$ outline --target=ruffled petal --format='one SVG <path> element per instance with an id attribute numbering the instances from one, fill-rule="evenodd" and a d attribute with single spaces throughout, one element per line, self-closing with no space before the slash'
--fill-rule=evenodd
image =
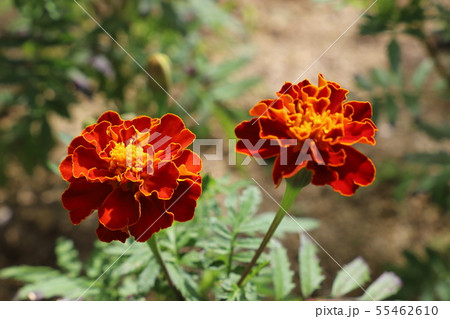
<path id="1" fill-rule="evenodd" d="M 72 181 L 70 180 L 74 179 L 73 174 L 73 170 L 72 155 L 68 155 L 60 164 L 59 166 L 59 170 L 63 179 L 67 181 Z"/>
<path id="2" fill-rule="evenodd" d="M 68 150 L 68 154 L 73 154 L 74 150 L 79 146 L 83 146 L 86 148 L 95 148 L 95 146 L 93 145 L 84 138 L 84 136 L 80 135 L 82 136 L 77 136 L 77 137 L 73 139 L 69 145 Z"/>
<path id="3" fill-rule="evenodd" d="M 327 166 L 317 165 L 317 164 L 313 162 L 309 162 L 307 166 L 307 168 L 313 172 L 312 179 L 311 183 L 319 186 L 329 185 L 333 182 L 337 180 L 338 176 L 337 172 L 331 168 Z"/>
<path id="4" fill-rule="evenodd" d="M 162 229 L 170 227 L 173 223 L 174 218 L 172 213 L 166 212 L 165 210 L 163 201 L 159 200 L 156 196 L 153 195 L 148 197 L 146 196 L 140 196 L 139 199 L 141 215 L 137 223 L 129 227 L 130 234 L 135 237 L 136 241 L 140 242 L 144 242 L 148 240 L 152 235 Z"/>
<path id="5" fill-rule="evenodd" d="M 260 132 L 259 136 L 262 138 L 267 139 L 281 140 L 282 139 L 295 139 L 295 136 L 291 136 L 289 133 L 289 128 L 286 124 L 286 120 L 274 120 L 267 118 L 263 117 L 259 119 Z"/>
<path id="6" fill-rule="evenodd" d="M 181 148 L 185 148 L 191 144 L 195 138 L 195 134 L 193 134 L 190 130 L 186 129 L 184 124 L 182 120 L 177 116 L 170 113 L 163 116 L 161 119 L 161 123 L 154 127 L 155 132 L 152 136 L 150 142 L 154 145 L 155 151 L 167 148 L 170 144 L 175 143 L 180 144 Z"/>
<path id="7" fill-rule="evenodd" d="M 62 203 L 65 208 L 70 211 L 69 215 L 72 223 L 77 225 L 87 217 L 95 210 L 99 208 L 105 199 L 112 190 L 111 186 L 107 184 L 93 183 L 81 180 L 81 181 L 72 182 L 62 196 Z"/>
<path id="8" fill-rule="evenodd" d="M 108 144 L 110 140 L 110 138 L 107 133 L 108 128 L 111 126 L 111 123 L 105 121 L 96 125 L 93 130 L 84 134 L 83 135 L 86 141 L 95 146 L 97 152 L 101 152 L 104 148 L 105 149 Z"/>
<path id="9" fill-rule="evenodd" d="M 344 113 L 345 117 L 346 117 L 353 121 L 357 121 L 361 122 L 372 117 L 372 107 L 370 103 L 369 102 L 355 101 L 350 101 L 344 104 Z"/>
<path id="10" fill-rule="evenodd" d="M 105 227 L 111 230 L 121 230 L 128 226 L 135 224 L 140 217 L 138 201 L 135 199 L 135 195 L 132 191 L 128 191 L 121 188 L 117 188 L 109 194 L 109 195 L 98 210 L 99 220 Z"/>
<path id="11" fill-rule="evenodd" d="M 278 187 L 281 182 L 282 178 L 288 178 L 293 176 L 297 173 L 303 168 L 307 165 L 307 162 L 302 160 L 300 152 L 296 151 L 289 147 L 284 155 L 280 154 L 275 160 L 272 173 L 272 177 L 275 185 Z"/>
<path id="12" fill-rule="evenodd" d="M 262 140 L 259 135 L 260 127 L 258 123 L 255 123 L 259 120 L 255 119 L 250 121 L 244 121 L 238 125 L 235 129 L 235 133 L 238 138 L 242 140 L 237 141 L 236 150 L 237 152 L 245 154 L 252 156 L 258 155 L 262 158 L 269 158 L 275 156 L 279 153 L 279 145 L 271 145 L 270 140 Z"/>
<path id="13" fill-rule="evenodd" d="M 173 162 L 160 162 L 155 164 L 154 171 L 152 175 L 146 175 L 142 177 L 143 181 L 139 189 L 145 196 L 149 196 L 154 192 L 156 192 L 159 199 L 167 199 L 171 198 L 175 188 L 178 186 L 179 171 Z"/>
<path id="14" fill-rule="evenodd" d="M 375 134 L 375 129 L 373 124 L 369 122 L 364 123 L 360 122 L 351 122 L 344 125 L 344 136 L 339 138 L 339 143 L 347 145 L 351 145 L 357 143 L 361 143 L 373 145 L 376 143 L 374 138 Z"/>
<path id="15" fill-rule="evenodd" d="M 134 120 L 125 121 L 124 126 L 126 128 L 133 126 L 135 127 L 137 131 L 143 133 L 141 132 L 147 131 L 149 132 L 152 126 L 152 120 L 150 117 L 146 116 L 139 116 L 139 117 L 132 119 Z"/>
<path id="16" fill-rule="evenodd" d="M 191 220 L 194 216 L 194 212 L 197 205 L 197 201 L 201 194 L 202 190 L 200 184 L 190 180 L 180 181 L 178 188 L 175 191 L 171 199 L 166 202 L 166 207 L 167 211 L 173 213 L 175 221 L 183 222 Z"/>
<path id="17" fill-rule="evenodd" d="M 343 89 L 336 83 L 328 81 L 329 87 L 331 91 L 329 99 L 330 100 L 330 104 L 328 108 L 329 111 L 330 109 L 331 114 L 336 113 L 342 113 L 343 109 L 343 102 L 344 102 L 349 91 L 345 89 Z"/>
<path id="18" fill-rule="evenodd" d="M 105 112 L 98 118 L 97 123 L 102 123 L 100 122 L 105 121 L 110 123 L 113 125 L 120 125 L 124 122 L 123 121 L 118 113 L 113 111 L 109 111 Z"/>
<path id="19" fill-rule="evenodd" d="M 335 168 L 338 175 L 338 179 L 330 184 L 334 189 L 344 195 L 349 196 L 353 195 L 359 186 L 366 186 L 371 184 L 375 178 L 376 169 L 371 160 L 355 149 L 347 146 L 342 146 L 346 154 L 346 161 L 344 165 Z"/>
<path id="20" fill-rule="evenodd" d="M 93 169 L 102 170 L 100 169 L 108 170 L 108 162 L 107 162 L 99 156 L 95 149 L 91 148 L 85 148 L 84 146 L 80 146 L 75 149 L 73 156 L 73 174 L 76 179 L 82 176 L 91 178 L 92 176 L 89 175 L 89 172 Z"/>
<path id="21" fill-rule="evenodd" d="M 179 174 L 179 179 L 184 179 L 188 178 L 192 180 L 197 177 L 202 168 L 202 162 L 199 156 L 195 153 L 190 150 L 185 149 L 178 158 L 173 161 L 178 168 Z"/>
<path id="22" fill-rule="evenodd" d="M 100 240 L 108 243 L 114 240 L 118 240 L 124 243 L 129 236 L 128 233 L 124 232 L 120 230 L 112 230 L 108 229 L 100 223 L 99 222 L 97 230 L 96 228 L 96 233 L 99 239 Z"/>

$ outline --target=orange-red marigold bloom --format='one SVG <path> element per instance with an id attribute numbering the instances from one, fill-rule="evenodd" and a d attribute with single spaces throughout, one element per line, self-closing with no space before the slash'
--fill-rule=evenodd
<path id="1" fill-rule="evenodd" d="M 116 112 L 108 111 L 99 117 L 96 124 L 86 127 L 78 137 L 74 138 L 68 148 L 68 155 L 59 166 L 62 177 L 71 184 L 62 196 L 63 206 L 68 210 L 71 222 L 76 225 L 89 216 L 93 211 L 98 210 L 99 223 L 96 232 L 101 241 L 110 242 L 114 240 L 124 241 L 131 235 L 141 242 L 148 240 L 152 234 L 172 225 L 173 221 L 185 222 L 193 218 L 197 200 L 201 194 L 201 160 L 196 154 L 185 148 L 195 140 L 195 135 L 186 128 L 182 120 L 177 115 L 167 114 L 160 119 L 141 116 L 131 120 L 122 120 Z"/>
<path id="2" fill-rule="evenodd" d="M 348 90 L 341 88 L 338 83 L 326 81 L 320 73 L 317 87 L 306 80 L 294 85 L 287 81 L 277 94 L 278 98 L 261 101 L 252 108 L 249 113 L 257 118 L 240 123 L 235 130 L 236 136 L 240 139 L 237 144 L 237 151 L 251 156 L 263 158 L 276 157 L 272 174 L 274 183 L 278 186 L 283 178 L 291 177 L 304 168 L 313 171 L 312 183 L 316 185 L 331 185 L 334 190 L 344 195 L 353 195 L 359 186 L 367 186 L 373 182 L 375 175 L 375 168 L 371 160 L 351 146 L 356 143 L 375 144 L 374 136 L 377 129 L 371 119 L 372 115 L 372 108 L 370 102 L 346 101 Z M 312 160 L 299 161 L 302 157 L 302 148 L 307 141 Z"/>

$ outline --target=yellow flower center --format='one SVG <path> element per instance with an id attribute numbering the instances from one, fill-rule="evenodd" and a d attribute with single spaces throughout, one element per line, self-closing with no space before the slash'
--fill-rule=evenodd
<path id="1" fill-rule="evenodd" d="M 315 140 L 317 142 L 324 141 L 331 138 L 326 136 L 334 129 L 343 128 L 343 113 L 335 113 L 331 114 L 329 110 L 319 113 L 315 110 L 313 105 L 308 103 L 308 105 L 304 111 L 302 109 L 291 117 L 292 123 L 291 131 L 295 134 L 297 138 L 302 139 L 310 138 Z"/>
<path id="2" fill-rule="evenodd" d="M 143 150 L 142 146 L 131 144 L 131 143 L 126 146 L 121 142 L 116 144 L 109 154 L 111 158 L 110 165 L 110 169 L 114 170 L 118 174 L 123 172 L 129 169 L 135 172 L 142 172 L 144 165 L 147 161 L 147 154 Z"/>

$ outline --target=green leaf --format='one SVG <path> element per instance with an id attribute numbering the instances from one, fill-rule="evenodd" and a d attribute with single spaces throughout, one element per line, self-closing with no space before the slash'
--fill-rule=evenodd
<path id="1" fill-rule="evenodd" d="M 284 249 L 278 241 L 274 241 L 271 247 L 270 254 L 271 260 L 272 276 L 274 285 L 275 297 L 276 300 L 281 300 L 288 296 L 294 287 L 293 280 L 294 272 L 290 270 L 290 265 L 286 249 Z"/>
<path id="2" fill-rule="evenodd" d="M 212 230 L 220 236 L 225 239 L 231 239 L 231 235 L 230 231 L 227 227 L 227 226 L 222 223 L 221 222 L 216 220 L 212 220 L 211 223 Z"/>
<path id="3" fill-rule="evenodd" d="M 147 250 L 145 254 L 138 253 L 131 255 L 128 257 L 119 260 L 123 262 L 116 266 L 112 269 L 111 276 L 118 277 L 132 273 L 136 273 L 140 271 L 148 264 L 152 256 Z"/>
<path id="4" fill-rule="evenodd" d="M 239 211 L 241 215 L 251 216 L 255 214 L 257 211 L 260 204 L 262 200 L 261 191 L 255 186 L 250 186 L 243 190 L 242 195 L 241 194 L 239 201 Z"/>
<path id="5" fill-rule="evenodd" d="M 35 282 L 44 281 L 56 277 L 61 276 L 60 272 L 50 267 L 40 266 L 30 266 L 24 265 L 22 266 L 15 266 L 4 269 L 0 271 L 0 276 L 1 278 L 18 280 L 19 281 L 31 283 Z"/>
<path id="6" fill-rule="evenodd" d="M 450 125 L 446 124 L 440 126 L 434 125 L 424 121 L 419 118 L 416 118 L 415 123 L 419 129 L 423 131 L 431 137 L 436 140 L 449 139 L 450 137 Z"/>
<path id="7" fill-rule="evenodd" d="M 99 293 L 97 288 L 92 287 L 86 292 L 92 282 L 77 278 L 72 278 L 61 276 L 62 277 L 57 277 L 27 285 L 21 288 L 18 292 L 18 299 L 25 300 L 23 299 L 28 299 L 29 294 L 33 293 L 38 295 L 45 299 L 60 297 L 67 299 L 78 299 L 83 293 L 83 298 L 87 298 L 89 296 L 93 296 Z"/>
<path id="8" fill-rule="evenodd" d="M 365 261 L 360 257 L 359 257 L 354 260 L 348 264 L 344 266 L 342 270 L 339 271 L 333 283 L 331 295 L 333 298 L 342 296 L 363 285 L 369 281 L 370 277 L 370 272 L 369 267 Z"/>
<path id="9" fill-rule="evenodd" d="M 256 77 L 252 78 L 248 78 L 238 81 L 233 81 L 213 88 L 210 92 L 211 96 L 216 100 L 220 101 L 221 100 L 225 100 L 234 98 L 239 96 L 260 82 L 260 79 Z"/>
<path id="10" fill-rule="evenodd" d="M 354 79 L 355 79 L 356 85 L 360 88 L 369 91 L 371 91 L 373 87 L 371 80 L 366 77 L 358 75 L 356 75 Z"/>
<path id="11" fill-rule="evenodd" d="M 372 82 L 382 87 L 389 87 L 391 83 L 391 78 L 388 72 L 382 69 L 375 68 L 371 70 L 371 78 Z"/>
<path id="12" fill-rule="evenodd" d="M 386 109 L 387 115 L 389 122 L 393 125 L 396 123 L 398 114 L 398 107 L 396 101 L 395 96 L 390 93 L 387 93 L 386 96 Z"/>
<path id="13" fill-rule="evenodd" d="M 416 162 L 424 164 L 430 164 L 428 165 L 435 164 L 450 165 L 450 154 L 446 152 L 442 151 L 440 151 L 436 153 L 419 153 L 407 154 L 405 157 L 406 160 L 410 162 Z"/>
<path id="14" fill-rule="evenodd" d="M 245 223 L 245 221 L 251 220 L 257 211 L 262 200 L 261 191 L 255 186 L 249 186 L 243 190 L 241 195 L 237 199 L 237 196 L 229 195 L 225 202 L 228 212 L 231 218 L 231 223 L 233 228 L 235 232 L 239 232 L 241 225 Z"/>
<path id="15" fill-rule="evenodd" d="M 251 282 L 247 282 L 243 287 L 239 287 L 236 283 L 239 279 L 239 274 L 231 273 L 229 277 L 220 281 L 216 286 L 216 297 L 220 300 L 234 301 L 249 300 L 256 300 L 257 298 L 255 287 Z"/>
<path id="16" fill-rule="evenodd" d="M 325 278 L 322 271 L 317 254 L 317 248 L 305 233 L 301 233 L 301 244 L 299 250 L 299 263 L 300 285 L 303 297 L 307 298 L 311 296 L 313 292 L 319 288 L 321 283 Z"/>
<path id="17" fill-rule="evenodd" d="M 217 121 L 220 122 L 227 137 L 231 139 L 235 137 L 234 133 L 234 129 L 236 124 L 236 120 L 234 119 L 233 114 L 222 105 L 219 102 L 215 103 L 211 101 L 212 102 L 210 102 L 213 114 Z"/>
<path id="18" fill-rule="evenodd" d="M 57 263 L 59 267 L 70 275 L 74 276 L 78 276 L 80 273 L 82 268 L 82 264 L 79 259 L 79 255 L 77 250 L 76 250 L 72 241 L 68 239 L 60 237 L 56 242 L 55 252 L 57 260 Z"/>
<path id="19" fill-rule="evenodd" d="M 138 290 L 139 292 L 144 293 L 148 293 L 155 283 L 157 278 L 160 273 L 160 267 L 156 260 L 157 259 L 151 259 L 143 270 L 140 274 L 138 278 L 138 284 L 137 282 Z"/>
<path id="20" fill-rule="evenodd" d="M 366 301 L 371 301 L 373 300 L 378 301 L 383 300 L 397 293 L 402 285 L 400 278 L 391 272 L 384 272 L 379 278 L 368 287 L 364 295 L 358 298 L 359 300 Z"/>
<path id="21" fill-rule="evenodd" d="M 275 234 L 276 237 L 280 238 L 284 236 L 289 233 L 298 233 L 304 230 L 309 231 L 316 229 L 319 225 L 319 221 L 313 218 L 295 217 L 291 218 L 287 216 L 282 221 L 276 231 Z M 265 233 L 268 229 L 276 213 L 271 213 L 262 213 L 257 215 L 243 224 L 240 230 L 244 233 L 250 234 L 258 232 L 261 233 Z"/>
<path id="22" fill-rule="evenodd" d="M 181 258 L 180 263 L 184 266 L 195 268 L 202 264 L 204 260 L 205 256 L 205 252 L 203 251 L 191 250 L 183 255 Z"/>
<path id="23" fill-rule="evenodd" d="M 197 286 L 196 282 L 191 275 L 182 269 L 179 265 L 170 262 L 165 264 L 174 284 L 179 290 L 186 299 L 191 300 L 197 300 L 199 299 L 198 295 L 196 291 Z"/>
<path id="24" fill-rule="evenodd" d="M 254 255 L 254 251 L 247 250 L 243 250 L 238 252 L 233 255 L 233 260 L 238 262 L 247 263 L 252 259 Z"/>
<path id="25" fill-rule="evenodd" d="M 424 59 L 414 71 L 414 72 L 411 77 L 411 83 L 414 89 L 423 91 L 423 87 L 428 76 L 432 70 L 433 68 L 433 63 L 431 59 Z"/>
<path id="26" fill-rule="evenodd" d="M 135 295 L 139 294 L 138 283 L 137 285 L 135 276 L 128 276 L 124 277 L 120 284 L 120 285 L 117 290 L 118 295 L 119 295 L 122 300 L 133 300 L 135 299 Z"/>
<path id="27" fill-rule="evenodd" d="M 396 39 L 394 37 L 390 42 L 387 47 L 388 55 L 391 69 L 396 72 L 400 71 L 399 70 L 400 65 L 401 61 L 401 49 Z"/>
<path id="28" fill-rule="evenodd" d="M 208 76 L 213 80 L 218 81 L 222 80 L 226 78 L 243 67 L 249 62 L 249 58 L 248 57 L 244 57 L 242 58 L 232 59 L 216 66 L 212 66 L 209 70 L 206 70 Z"/>
<path id="29" fill-rule="evenodd" d="M 260 238 L 252 238 L 248 237 L 250 238 L 239 238 L 235 240 L 235 244 L 236 248 L 240 248 L 247 249 L 255 250 L 258 248 L 260 244 L 262 239 Z"/>
<path id="30" fill-rule="evenodd" d="M 405 106 L 409 109 L 414 116 L 419 116 L 420 108 L 420 96 L 416 93 L 403 92 L 403 98 Z"/>

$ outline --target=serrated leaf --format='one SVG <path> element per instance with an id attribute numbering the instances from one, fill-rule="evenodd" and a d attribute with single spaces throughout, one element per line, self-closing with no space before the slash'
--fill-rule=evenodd
<path id="1" fill-rule="evenodd" d="M 229 277 L 220 281 L 218 285 L 216 285 L 216 298 L 223 300 L 231 301 L 252 300 L 256 300 L 257 296 L 255 286 L 251 282 L 247 282 L 244 286 L 240 287 L 235 283 L 239 280 L 239 275 L 231 273 Z"/>
<path id="2" fill-rule="evenodd" d="M 397 293 L 402 285 L 400 278 L 391 272 L 384 272 L 381 276 L 376 279 L 376 281 L 371 284 L 367 289 L 364 295 L 358 298 L 359 300 L 364 301 L 371 301 L 373 300 L 378 301 L 383 300 Z"/>
<path id="3" fill-rule="evenodd" d="M 277 300 L 281 300 L 288 296 L 294 287 L 293 280 L 294 272 L 290 270 L 290 265 L 286 249 L 283 248 L 280 243 L 275 241 L 271 246 L 270 255 L 271 260 L 272 276 L 274 285 L 275 299 Z"/>
<path id="4" fill-rule="evenodd" d="M 396 72 L 398 73 L 401 60 L 401 49 L 396 39 L 394 37 L 390 42 L 387 47 L 387 51 L 389 59 L 391 69 Z"/>
<path id="5" fill-rule="evenodd" d="M 79 254 L 77 250 L 76 250 L 72 241 L 68 239 L 60 237 L 56 242 L 55 252 L 57 260 L 57 263 L 59 267 L 70 275 L 76 276 L 80 274 L 82 268 L 82 264 L 79 258 Z"/>
<path id="6" fill-rule="evenodd" d="M 405 106 L 409 109 L 414 116 L 418 116 L 419 115 L 420 107 L 420 96 L 417 94 L 415 94 L 407 92 L 403 92 L 403 98 Z"/>
<path id="7" fill-rule="evenodd" d="M 175 264 L 170 262 L 165 264 L 174 284 L 184 297 L 189 300 L 198 300 L 199 298 L 196 291 L 197 286 L 196 281 L 191 277 L 193 276 L 182 269 L 182 268 Z"/>
<path id="8" fill-rule="evenodd" d="M 192 250 L 182 256 L 181 259 L 181 264 L 188 267 L 196 267 L 204 261 L 205 252 L 200 252 L 196 250 Z"/>
<path id="9" fill-rule="evenodd" d="M 27 285 L 21 288 L 18 292 L 17 298 L 23 300 L 28 299 L 29 294 L 33 293 L 38 295 L 44 299 L 59 297 L 66 299 L 77 299 L 83 294 L 84 298 L 98 294 L 98 288 L 92 287 L 86 292 L 92 282 L 81 279 L 61 276 Z"/>
<path id="10" fill-rule="evenodd" d="M 133 296 L 138 294 L 139 292 L 138 283 L 137 285 L 136 278 L 133 276 L 127 276 L 125 277 L 124 277 L 120 285 L 117 290 L 118 293 L 122 300 L 123 299 L 128 300 L 128 299 L 132 299 Z"/>
<path id="11" fill-rule="evenodd" d="M 429 59 L 424 59 L 415 70 L 411 77 L 411 83 L 414 89 L 417 90 L 423 90 L 423 87 L 428 76 L 433 68 L 433 62 Z"/>
<path id="12" fill-rule="evenodd" d="M 250 262 L 250 261 L 254 255 L 254 251 L 247 250 L 243 250 L 238 252 L 233 255 L 233 260 L 239 262 L 246 263 Z"/>
<path id="13" fill-rule="evenodd" d="M 355 78 L 356 85 L 360 88 L 368 91 L 372 90 L 373 86 L 370 80 L 366 77 L 358 75 L 356 75 Z"/>
<path id="14" fill-rule="evenodd" d="M 137 284 L 139 292 L 144 293 L 145 293 L 149 292 L 152 287 L 153 287 L 160 272 L 160 267 L 155 258 L 151 259 L 143 270 L 140 274 L 138 278 L 138 284 Z"/>
<path id="15" fill-rule="evenodd" d="M 390 86 L 390 76 L 388 72 L 384 70 L 376 68 L 375 68 L 371 70 L 371 76 L 372 82 L 382 87 L 386 87 Z"/>
<path id="16" fill-rule="evenodd" d="M 228 240 L 229 239 L 231 238 L 231 234 L 229 229 L 224 224 L 219 221 L 215 221 L 212 226 L 213 231 L 223 238 Z"/>
<path id="17" fill-rule="evenodd" d="M 249 220 L 253 219 L 254 214 L 256 213 L 262 200 L 261 192 L 257 187 L 253 186 L 249 186 L 243 190 L 242 194 L 236 200 L 236 197 L 229 197 L 227 208 L 231 218 L 231 222 L 234 232 L 241 232 L 240 228 L 242 224 Z M 234 203 L 233 203 L 229 200 L 234 200 Z"/>
<path id="18" fill-rule="evenodd" d="M 248 57 L 244 57 L 242 58 L 232 59 L 216 66 L 211 67 L 209 70 L 206 70 L 207 74 L 208 75 L 214 80 L 219 81 L 224 79 L 231 75 L 233 73 L 239 70 L 243 67 L 249 62 L 249 58 Z"/>
<path id="19" fill-rule="evenodd" d="M 440 151 L 436 153 L 417 153 L 407 154 L 405 157 L 406 160 L 412 162 L 416 162 L 426 164 L 435 164 L 450 165 L 450 154 L 446 152 L 442 151 Z"/>
<path id="20" fill-rule="evenodd" d="M 239 203 L 240 201 L 239 210 L 240 214 L 243 214 L 247 216 L 251 216 L 255 214 L 257 211 L 260 204 L 262 200 L 261 192 L 260 191 L 257 187 L 253 186 L 250 186 L 243 190 L 241 197 L 240 195 Z"/>
<path id="21" fill-rule="evenodd" d="M 235 240 L 235 244 L 236 248 L 250 249 L 253 250 L 257 249 L 261 243 L 262 239 L 260 238 L 252 238 L 248 237 L 250 238 L 239 238 Z"/>
<path id="22" fill-rule="evenodd" d="M 368 264 L 360 256 L 354 260 L 342 268 L 344 269 L 339 271 L 333 283 L 332 288 L 331 297 L 340 297 L 363 285 L 369 281 L 370 277 L 370 272 Z"/>
<path id="23" fill-rule="evenodd" d="M 294 221 L 291 217 L 287 217 L 282 220 L 274 235 L 279 238 L 280 238 L 289 233 L 298 233 L 304 230 L 309 231 L 316 229 L 319 225 L 319 223 L 316 219 L 300 217 L 301 218 L 294 217 Z M 268 229 L 274 217 L 274 213 L 265 213 L 259 214 L 249 220 L 242 225 L 240 229 L 242 233 L 247 233 L 249 234 L 258 232 L 265 233 Z M 300 228 L 299 224 L 302 226 Z"/>
<path id="24" fill-rule="evenodd" d="M 392 125 L 396 123 L 398 112 L 398 107 L 396 101 L 395 96 L 389 93 L 387 93 L 386 96 L 386 108 L 387 116 L 389 121 Z"/>
<path id="25" fill-rule="evenodd" d="M 25 265 L 21 266 L 15 266 L 3 269 L 0 272 L 0 276 L 1 278 L 18 280 L 19 281 L 31 283 L 35 282 L 44 281 L 48 279 L 56 277 L 61 276 L 60 272 L 50 267 L 40 266 L 30 266 Z"/>
<path id="26" fill-rule="evenodd" d="M 114 267 L 111 272 L 112 276 L 118 277 L 132 273 L 136 273 L 143 269 L 150 261 L 152 255 L 148 252 L 145 254 L 134 254 L 128 257 L 121 259 L 122 263 Z"/>
<path id="27" fill-rule="evenodd" d="M 212 89 L 210 92 L 211 96 L 216 100 L 225 100 L 234 98 L 239 96 L 261 81 L 259 78 L 253 77 L 255 78 L 247 78 L 239 81 L 235 81 L 221 85 Z"/>
<path id="28" fill-rule="evenodd" d="M 450 126 L 446 124 L 442 125 L 434 125 L 424 121 L 419 118 L 417 118 L 415 122 L 418 128 L 425 132 L 428 135 L 433 138 L 437 140 L 448 139 L 450 138 Z"/>
<path id="29" fill-rule="evenodd" d="M 305 233 L 301 233 L 301 242 L 299 250 L 299 263 L 300 285 L 303 297 L 307 298 L 311 296 L 313 292 L 319 288 L 321 283 L 325 278 L 322 271 L 317 254 L 317 248 Z"/>

